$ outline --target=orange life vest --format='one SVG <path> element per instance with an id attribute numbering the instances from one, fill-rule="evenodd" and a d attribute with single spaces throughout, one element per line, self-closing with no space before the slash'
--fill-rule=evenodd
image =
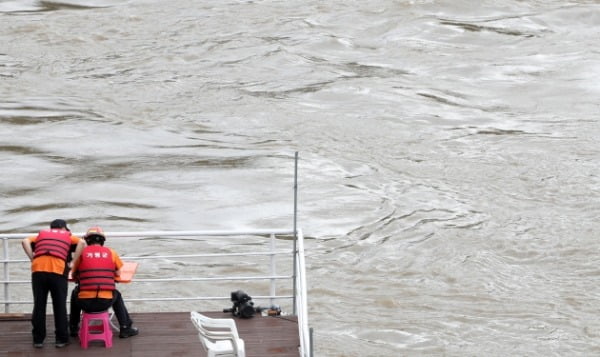
<path id="1" fill-rule="evenodd" d="M 86 246 L 81 255 L 81 261 L 77 269 L 80 290 L 115 290 L 115 278 L 116 266 L 112 258 L 112 253 L 110 249 L 99 245 Z"/>
<path id="2" fill-rule="evenodd" d="M 44 255 L 50 255 L 66 261 L 71 247 L 71 234 L 69 231 L 60 229 L 47 229 L 39 232 L 35 242 L 34 254 L 34 258 Z"/>

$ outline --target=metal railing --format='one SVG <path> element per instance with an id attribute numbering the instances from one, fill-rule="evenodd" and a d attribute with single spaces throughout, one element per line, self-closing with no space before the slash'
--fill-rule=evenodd
<path id="1" fill-rule="evenodd" d="M 135 249 L 143 254 L 136 256 L 122 254 L 122 260 L 139 262 L 139 267 L 133 282 L 127 286 L 126 303 L 134 303 L 134 309 L 143 309 L 143 305 L 155 302 L 176 302 L 175 309 L 185 309 L 186 303 L 195 301 L 210 302 L 230 300 L 231 296 L 222 293 L 233 290 L 249 291 L 253 300 L 268 302 L 269 307 L 273 305 L 282 305 L 282 310 L 285 314 L 284 303 L 292 309 L 291 314 L 297 317 L 300 342 L 300 357 L 312 357 L 312 346 L 308 322 L 306 273 L 303 235 L 301 230 L 266 229 L 242 231 L 155 231 L 133 232 L 107 232 L 107 245 L 119 252 L 119 245 L 135 244 Z M 2 262 L 4 296 L 0 304 L 4 305 L 5 313 L 10 313 L 12 307 L 32 305 L 30 285 L 30 262 L 20 248 L 22 239 L 36 234 L 0 234 L 3 250 Z M 191 293 L 199 290 L 193 284 L 211 285 L 203 289 L 213 294 L 204 296 Z M 18 259 L 11 259 L 11 252 L 22 257 Z M 176 284 L 174 289 L 164 288 L 167 284 Z M 167 249 L 173 254 L 156 254 Z M 202 245 L 202 252 L 198 252 L 197 245 Z M 169 276 L 167 272 L 174 272 L 178 275 Z M 223 239 L 229 239 L 226 245 Z"/>

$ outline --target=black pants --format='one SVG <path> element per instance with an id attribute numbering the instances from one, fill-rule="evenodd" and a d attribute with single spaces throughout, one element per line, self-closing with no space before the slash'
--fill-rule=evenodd
<path id="1" fill-rule="evenodd" d="M 132 321 L 125 306 L 122 296 L 118 290 L 114 290 L 112 299 L 93 298 L 83 299 L 78 298 L 79 288 L 78 286 L 72 291 L 71 298 L 70 318 L 69 325 L 73 331 L 77 331 L 79 326 L 81 310 L 92 313 L 105 311 L 112 306 L 114 312 L 121 328 L 128 328 L 132 326 Z"/>
<path id="2" fill-rule="evenodd" d="M 55 338 L 57 343 L 63 343 L 69 341 L 67 318 L 66 301 L 68 289 L 68 282 L 66 276 L 47 272 L 34 272 L 32 275 L 32 287 L 34 302 L 34 306 L 32 316 L 32 334 L 34 343 L 43 343 L 46 336 L 46 308 L 49 292 L 51 296 L 55 325 Z"/>

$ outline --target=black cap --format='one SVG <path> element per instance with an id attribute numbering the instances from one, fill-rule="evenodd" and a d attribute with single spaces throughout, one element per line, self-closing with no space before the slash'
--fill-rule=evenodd
<path id="1" fill-rule="evenodd" d="M 56 219 L 52 221 L 50 225 L 50 228 L 60 229 L 61 228 L 67 230 L 69 230 L 67 226 L 67 224 L 65 220 L 61 219 Z"/>

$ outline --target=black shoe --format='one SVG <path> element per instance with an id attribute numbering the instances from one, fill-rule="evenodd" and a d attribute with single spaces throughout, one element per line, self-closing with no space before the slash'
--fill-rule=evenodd
<path id="1" fill-rule="evenodd" d="M 34 348 L 40 349 L 43 348 L 43 343 L 33 343 Z"/>
<path id="2" fill-rule="evenodd" d="M 56 348 L 63 348 L 70 344 L 70 342 L 68 341 L 66 342 L 56 342 L 55 345 Z"/>
<path id="3" fill-rule="evenodd" d="M 119 337 L 122 338 L 126 338 L 137 335 L 139 334 L 139 330 L 137 328 L 133 327 L 126 327 L 120 329 Z"/>

